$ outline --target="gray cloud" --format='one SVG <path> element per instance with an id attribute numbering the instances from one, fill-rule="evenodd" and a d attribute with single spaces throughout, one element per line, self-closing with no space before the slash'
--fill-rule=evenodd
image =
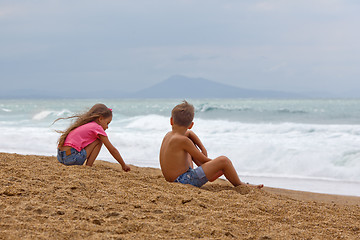
<path id="1" fill-rule="evenodd" d="M 309 1 L 289 1 L 281 0 L 259 1 L 240 1 L 190 0 L 186 1 L 144 0 L 135 1 L 93 0 L 85 0 L 71 1 L 67 0 L 41 1 L 0 1 L 0 79 L 3 90 L 16 89 L 19 84 L 24 87 L 32 87 L 50 91 L 54 84 L 95 89 L 100 86 L 132 91 L 147 87 L 175 74 L 181 74 L 193 77 L 201 77 L 224 83 L 248 88 L 293 91 L 327 91 L 335 93 L 355 92 L 360 86 L 358 82 L 360 57 L 359 39 L 360 6 L 357 1 L 325 1 L 321 0 Z"/>

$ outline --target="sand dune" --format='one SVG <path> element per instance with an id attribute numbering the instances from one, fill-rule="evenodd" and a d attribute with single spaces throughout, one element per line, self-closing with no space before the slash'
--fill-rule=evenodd
<path id="1" fill-rule="evenodd" d="M 120 165 L 103 161 L 96 161 L 94 167 L 76 166 L 67 167 L 58 163 L 55 157 L 34 156 L 0 153 L 0 239 L 198 239 L 360 239 L 360 198 L 309 193 L 270 188 L 251 190 L 244 187 L 233 188 L 226 181 L 222 180 L 207 184 L 200 189 L 191 186 L 165 182 L 159 169 L 132 167 L 132 171 L 127 173 L 123 172 Z"/>

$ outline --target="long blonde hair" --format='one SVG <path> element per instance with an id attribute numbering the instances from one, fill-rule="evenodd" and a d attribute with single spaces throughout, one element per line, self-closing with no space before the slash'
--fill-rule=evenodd
<path id="1" fill-rule="evenodd" d="M 59 120 L 65 119 L 69 119 L 76 118 L 75 122 L 71 124 L 69 128 L 65 131 L 57 131 L 57 132 L 62 134 L 59 139 L 58 142 L 58 147 L 62 147 L 64 143 L 66 138 L 70 132 L 76 128 L 85 124 L 96 120 L 97 118 L 102 117 L 107 118 L 111 116 L 112 116 L 112 110 L 107 107 L 106 105 L 99 103 L 93 106 L 90 110 L 85 113 L 78 115 L 74 115 L 69 117 L 63 118 L 59 118 L 54 121 L 54 123 Z"/>

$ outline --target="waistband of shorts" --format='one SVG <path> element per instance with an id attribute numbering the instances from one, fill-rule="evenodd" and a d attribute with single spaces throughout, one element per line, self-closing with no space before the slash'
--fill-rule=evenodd
<path id="1" fill-rule="evenodd" d="M 63 151 L 58 148 L 58 152 L 61 153 L 65 153 L 67 157 L 68 156 L 71 155 L 73 153 L 73 149 L 76 151 L 77 150 L 73 148 L 67 149 L 69 150 Z"/>

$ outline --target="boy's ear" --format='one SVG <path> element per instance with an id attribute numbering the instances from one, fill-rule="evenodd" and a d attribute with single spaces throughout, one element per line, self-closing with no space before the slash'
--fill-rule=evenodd
<path id="1" fill-rule="evenodd" d="M 170 120 L 170 124 L 173 125 L 173 118 L 171 116 Z"/>
<path id="2" fill-rule="evenodd" d="M 189 129 L 191 129 L 193 127 L 194 123 L 193 121 L 188 128 Z"/>

